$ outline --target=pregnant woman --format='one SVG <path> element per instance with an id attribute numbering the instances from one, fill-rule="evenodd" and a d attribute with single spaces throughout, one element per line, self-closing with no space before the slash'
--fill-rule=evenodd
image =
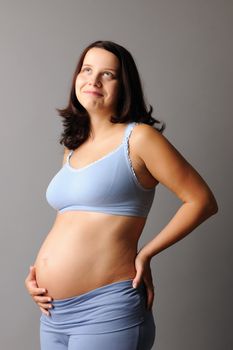
<path id="1" fill-rule="evenodd" d="M 123 47 L 111 41 L 96 41 L 88 46 L 81 55 L 74 74 L 68 106 L 59 112 L 64 119 L 64 129 L 60 142 L 64 147 L 64 157 L 62 167 L 51 180 L 46 191 L 47 202 L 57 211 L 55 221 L 40 249 L 34 264 L 25 280 L 26 288 L 42 312 L 40 319 L 40 341 L 42 350 L 150 350 L 155 342 L 156 328 L 152 311 L 154 296 L 154 287 L 150 265 L 152 257 L 184 237 L 202 222 L 217 212 L 218 208 L 214 195 L 204 180 L 163 135 L 164 124 L 159 130 L 152 125 L 159 122 L 151 116 L 152 107 L 147 111 L 144 100 L 139 74 L 131 54 Z M 184 202 L 170 222 L 154 239 L 137 251 L 137 246 L 153 202 L 156 186 L 160 183 L 170 189 Z"/>

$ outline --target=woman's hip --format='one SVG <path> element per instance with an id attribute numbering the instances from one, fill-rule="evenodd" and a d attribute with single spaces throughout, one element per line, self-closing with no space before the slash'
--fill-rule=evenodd
<path id="1" fill-rule="evenodd" d="M 155 325 L 152 311 L 146 309 L 147 300 L 145 284 L 143 283 L 136 288 L 132 287 L 132 278 L 127 280 L 111 283 L 74 297 L 63 299 L 57 299 L 52 302 L 53 306 L 50 310 L 50 317 L 42 314 L 40 319 L 41 323 L 41 330 L 51 332 L 62 333 L 67 335 L 90 334 L 97 334 L 117 331 L 129 328 L 137 325 L 141 325 L 140 330 L 143 332 L 155 330 Z"/>

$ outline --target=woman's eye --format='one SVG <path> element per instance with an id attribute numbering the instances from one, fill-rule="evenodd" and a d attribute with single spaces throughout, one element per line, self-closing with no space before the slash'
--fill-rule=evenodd
<path id="1" fill-rule="evenodd" d="M 112 73 L 107 71 L 105 71 L 104 74 L 105 74 L 109 77 L 114 77 Z M 85 71 L 89 71 L 92 69 L 87 67 L 82 69 L 83 73 Z"/>
<path id="2" fill-rule="evenodd" d="M 107 72 L 103 72 L 106 73 L 110 76 L 112 76 L 112 73 L 105 71 Z"/>

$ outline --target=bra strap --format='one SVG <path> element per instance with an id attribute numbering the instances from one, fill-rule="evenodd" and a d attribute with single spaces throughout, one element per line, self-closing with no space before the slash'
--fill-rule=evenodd
<path id="1" fill-rule="evenodd" d="M 66 162 L 68 162 L 70 157 L 73 152 L 73 150 L 71 150 L 68 154 L 66 158 Z"/>
<path id="2" fill-rule="evenodd" d="M 128 140 L 131 133 L 134 127 L 138 124 L 140 123 L 138 122 L 130 122 L 127 127 L 126 129 L 125 136 L 125 140 L 124 140 L 126 145 L 128 145 Z"/>

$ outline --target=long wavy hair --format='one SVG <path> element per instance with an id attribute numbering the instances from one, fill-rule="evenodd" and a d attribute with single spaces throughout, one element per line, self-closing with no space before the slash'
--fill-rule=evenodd
<path id="1" fill-rule="evenodd" d="M 153 107 L 149 104 L 150 108 L 148 111 L 145 103 L 143 93 L 140 77 L 134 60 L 129 51 L 117 43 L 110 41 L 103 41 L 99 40 L 92 43 L 84 49 L 79 58 L 73 77 L 69 99 L 67 107 L 63 109 L 56 108 L 58 115 L 62 117 L 63 130 L 59 139 L 59 143 L 64 145 L 66 148 L 75 150 L 78 147 L 87 139 L 90 133 L 90 117 L 86 109 L 81 105 L 76 97 L 75 86 L 76 78 L 82 67 L 83 61 L 88 50 L 94 47 L 101 48 L 111 52 L 118 57 L 120 63 L 119 78 L 119 91 L 116 115 L 112 115 L 110 119 L 112 123 L 127 123 L 132 121 L 146 123 L 144 124 L 152 125 L 162 134 L 166 126 L 165 122 L 162 122 L 152 117 Z M 160 128 L 153 125 L 155 124 L 161 124 Z"/>

